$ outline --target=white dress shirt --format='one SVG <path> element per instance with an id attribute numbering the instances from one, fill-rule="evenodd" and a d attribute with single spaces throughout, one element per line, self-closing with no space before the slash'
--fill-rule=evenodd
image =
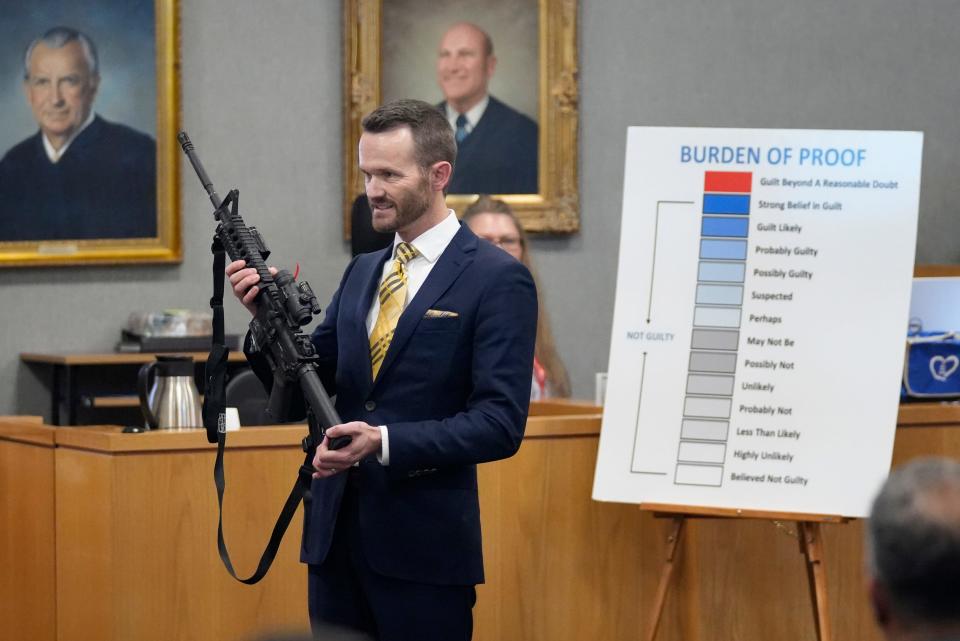
<path id="1" fill-rule="evenodd" d="M 51 163 L 57 163 L 66 152 L 71 143 L 75 140 L 77 136 L 93 122 L 95 115 L 92 110 L 83 125 L 73 133 L 61 147 L 59 150 L 55 149 L 45 134 L 41 136 L 46 154 Z"/>
<path id="2" fill-rule="evenodd" d="M 481 118 L 487 107 L 489 102 L 489 95 L 485 95 L 480 102 L 463 114 L 468 121 L 464 127 L 468 135 L 474 129 Z M 457 130 L 456 120 L 460 114 L 447 102 L 445 105 L 446 116 L 453 130 Z"/>
<path id="3" fill-rule="evenodd" d="M 407 276 L 406 298 L 403 305 L 404 309 L 416 295 L 440 257 L 460 228 L 460 224 L 453 210 L 448 210 L 448 216 L 439 223 L 409 242 L 419 253 L 404 266 Z M 375 291 L 366 322 L 368 337 L 372 332 L 380 310 L 379 284 Z M 389 442 L 387 426 L 381 424 L 381 452 L 377 457 L 382 465 L 389 465 Z M 402 240 L 395 234 L 391 256 L 385 263 L 381 274 L 380 283 L 392 270 L 396 252 L 396 247 Z"/>

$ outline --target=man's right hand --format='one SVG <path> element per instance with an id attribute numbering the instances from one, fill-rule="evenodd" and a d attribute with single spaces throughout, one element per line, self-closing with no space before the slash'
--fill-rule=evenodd
<path id="1" fill-rule="evenodd" d="M 253 316 L 256 312 L 254 301 L 260 290 L 257 284 L 261 279 L 255 268 L 247 267 L 244 260 L 232 261 L 226 268 L 225 272 L 231 284 L 235 296 Z M 278 270 L 274 267 L 268 267 L 271 274 L 276 275 Z"/>

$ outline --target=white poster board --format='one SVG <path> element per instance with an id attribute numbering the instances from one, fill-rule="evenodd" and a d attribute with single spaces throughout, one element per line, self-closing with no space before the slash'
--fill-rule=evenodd
<path id="1" fill-rule="evenodd" d="M 605 406 L 593 494 L 597 500 L 865 517 L 874 492 L 890 470 L 915 252 L 922 144 L 921 132 L 829 131 L 637 127 L 628 131 L 619 267 Z"/>

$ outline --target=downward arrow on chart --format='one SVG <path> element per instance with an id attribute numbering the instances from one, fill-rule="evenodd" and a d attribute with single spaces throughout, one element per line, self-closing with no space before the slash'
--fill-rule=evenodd
<path id="1" fill-rule="evenodd" d="M 656 206 L 655 224 L 653 245 L 652 258 L 648 303 L 648 307 L 646 317 L 646 324 L 651 323 L 652 309 L 653 287 L 655 274 L 656 259 L 656 255 L 659 236 L 659 222 L 661 205 L 671 205 L 675 204 L 684 205 L 694 205 L 694 201 L 668 201 L 657 201 Z"/>

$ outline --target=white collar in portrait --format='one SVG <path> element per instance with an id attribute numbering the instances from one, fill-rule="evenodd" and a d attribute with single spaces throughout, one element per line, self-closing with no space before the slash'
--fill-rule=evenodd
<path id="1" fill-rule="evenodd" d="M 57 163 L 66 152 L 70 145 L 93 121 L 95 117 L 95 113 L 92 109 L 90 114 L 82 126 L 77 129 L 63 145 L 59 150 L 55 149 L 47 138 L 45 134 L 41 135 L 47 156 L 51 163 Z"/>
<path id="2" fill-rule="evenodd" d="M 489 96 L 487 93 L 478 103 L 464 114 L 467 119 L 466 130 L 469 134 L 477 124 L 483 115 L 489 103 Z M 446 115 L 452 129 L 457 130 L 456 120 L 460 114 L 447 103 L 445 103 Z"/>

